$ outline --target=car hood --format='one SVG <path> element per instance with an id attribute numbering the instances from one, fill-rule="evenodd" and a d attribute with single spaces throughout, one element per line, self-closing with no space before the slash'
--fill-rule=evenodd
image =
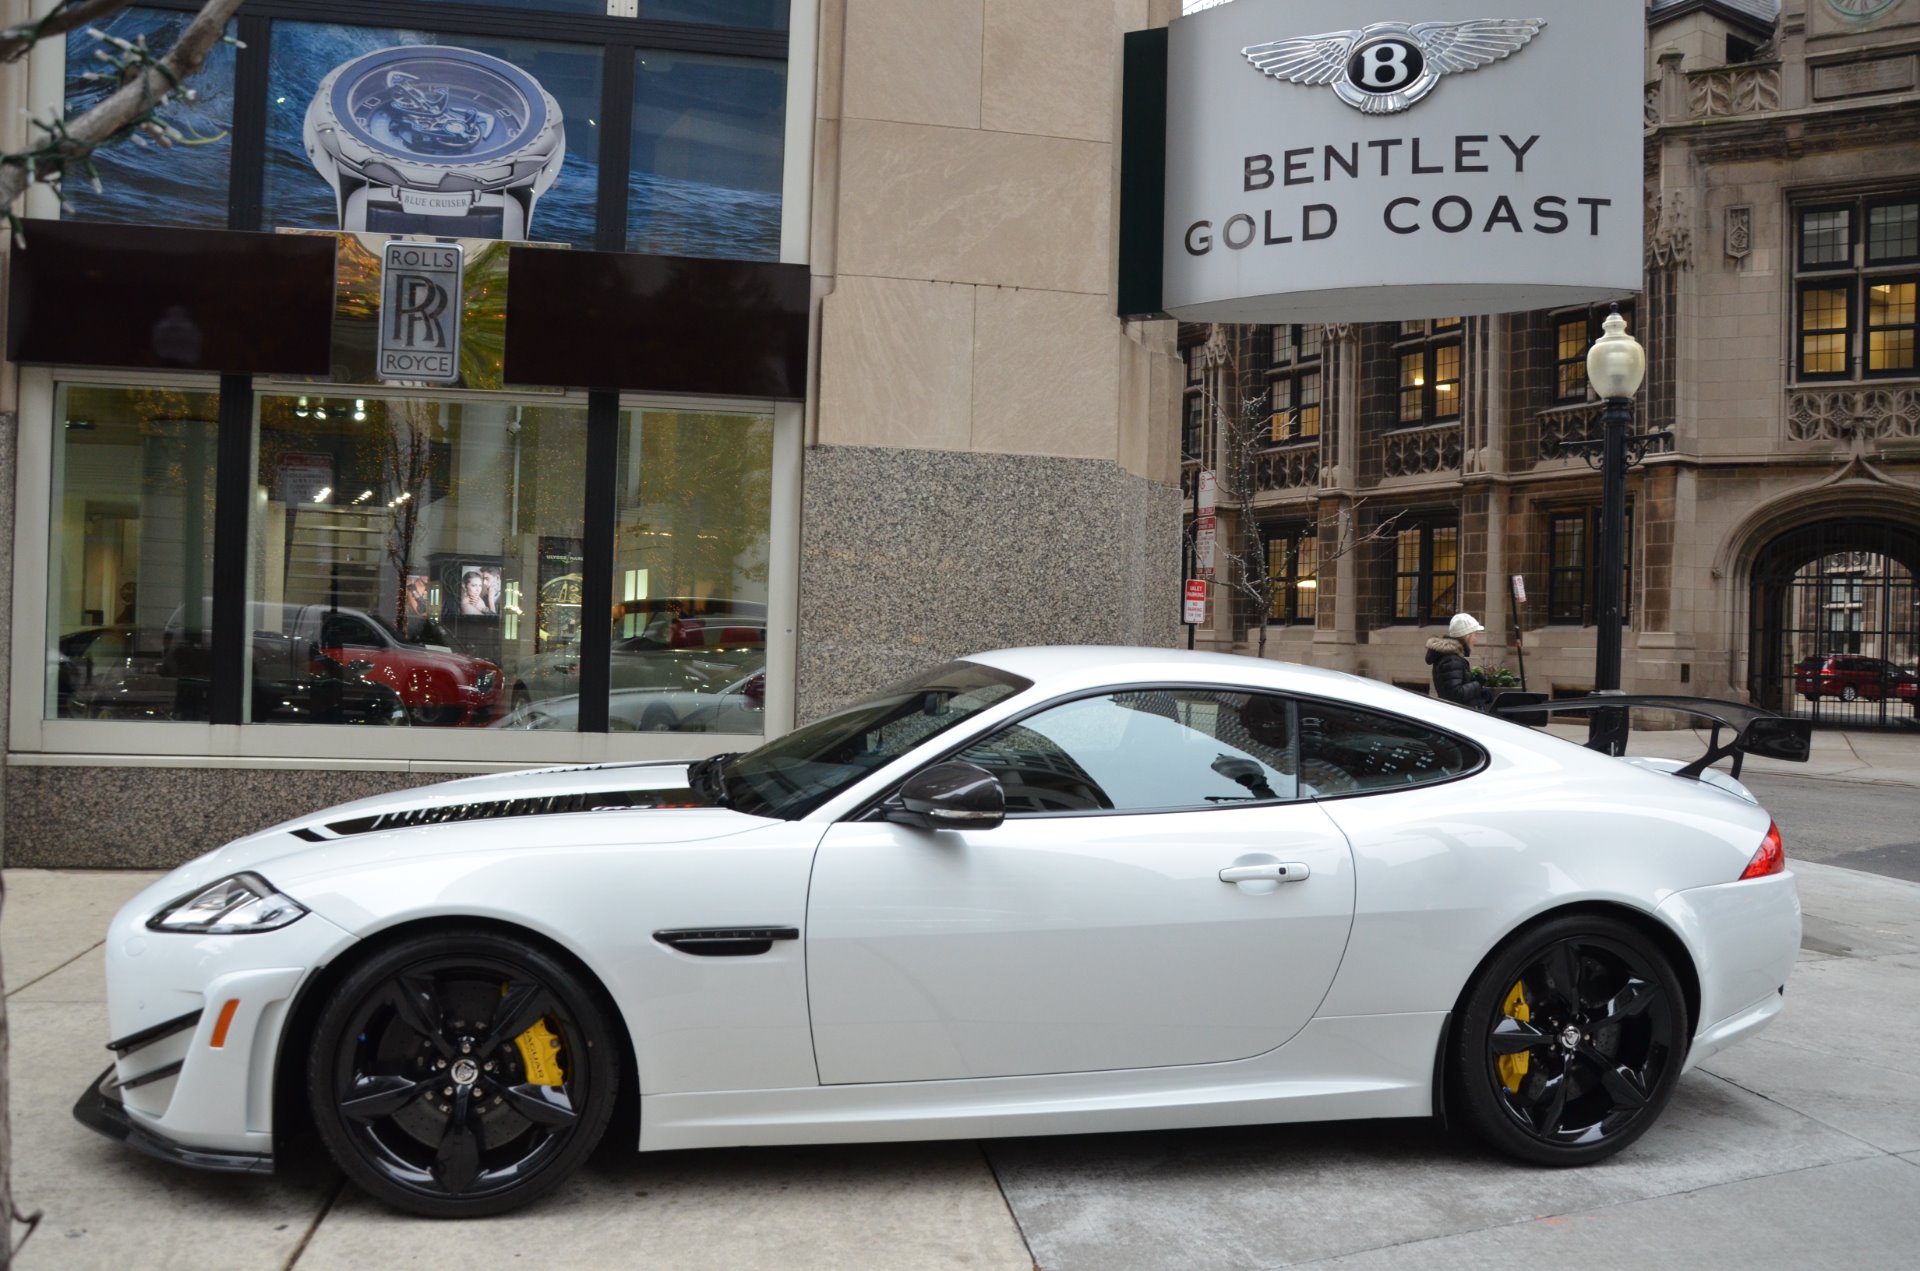
<path id="1" fill-rule="evenodd" d="M 384 860 L 526 849 L 546 842 L 612 838 L 636 844 L 683 843 L 725 837 L 769 824 L 766 820 L 722 808 L 700 806 L 686 787 L 687 763 L 676 761 L 540 769 L 468 778 L 371 797 L 312 813 L 235 841 L 183 867 L 167 880 L 182 890 L 244 870 L 259 870 L 276 886 L 294 892 L 300 882 L 343 869 L 358 868 L 373 856 Z M 560 820 L 579 821 L 578 829 L 554 830 Z M 639 812 L 612 821 L 609 811 Z"/>

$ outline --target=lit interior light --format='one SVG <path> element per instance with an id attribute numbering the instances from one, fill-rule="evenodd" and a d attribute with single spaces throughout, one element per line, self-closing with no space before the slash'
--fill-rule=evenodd
<path id="1" fill-rule="evenodd" d="M 355 409 L 352 418 L 357 422 L 362 422 L 367 418 L 364 399 L 355 399 Z"/>
<path id="2" fill-rule="evenodd" d="M 294 413 L 299 417 L 306 418 L 310 415 L 308 400 L 307 396 L 302 396 L 298 399 L 298 403 Z"/>
<path id="3" fill-rule="evenodd" d="M 317 504 L 326 502 L 332 495 L 332 487 L 328 486 L 322 488 L 312 496 L 312 502 Z"/>

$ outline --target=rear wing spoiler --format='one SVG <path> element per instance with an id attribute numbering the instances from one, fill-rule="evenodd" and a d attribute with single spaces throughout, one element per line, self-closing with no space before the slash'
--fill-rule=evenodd
<path id="1" fill-rule="evenodd" d="M 1731 758 L 1731 773 L 1737 780 L 1745 755 L 1805 763 L 1810 758 L 1812 721 L 1794 719 L 1751 705 L 1701 697 L 1609 694 L 1551 701 L 1546 694 L 1505 692 L 1493 703 L 1491 714 L 1532 727 L 1543 726 L 1554 713 L 1578 713 L 1591 715 L 1587 747 L 1612 755 L 1624 754 L 1630 713 L 1633 709 L 1656 709 L 1688 714 L 1711 721 L 1713 731 L 1706 753 L 1674 774 L 1695 779 L 1720 760 Z M 1731 738 L 1723 743 L 1722 732 L 1731 730 Z"/>

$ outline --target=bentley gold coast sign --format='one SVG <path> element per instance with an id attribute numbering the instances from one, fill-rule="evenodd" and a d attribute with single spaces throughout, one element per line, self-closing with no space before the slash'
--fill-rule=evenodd
<path id="1" fill-rule="evenodd" d="M 1270 322 L 1383 321 L 1531 309 L 1624 295 L 1640 287 L 1642 254 L 1643 5 L 1597 0 L 1239 0 L 1174 22 L 1166 35 L 1160 311 L 1187 321 Z M 1129 43 L 1129 127 L 1137 127 L 1135 50 Z"/>

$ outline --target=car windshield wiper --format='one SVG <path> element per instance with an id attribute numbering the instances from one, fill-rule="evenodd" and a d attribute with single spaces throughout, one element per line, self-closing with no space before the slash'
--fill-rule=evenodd
<path id="1" fill-rule="evenodd" d="M 688 785 L 697 796 L 717 807 L 729 807 L 730 801 L 725 787 L 723 769 L 739 756 L 739 752 L 728 752 L 695 762 L 688 769 Z"/>

